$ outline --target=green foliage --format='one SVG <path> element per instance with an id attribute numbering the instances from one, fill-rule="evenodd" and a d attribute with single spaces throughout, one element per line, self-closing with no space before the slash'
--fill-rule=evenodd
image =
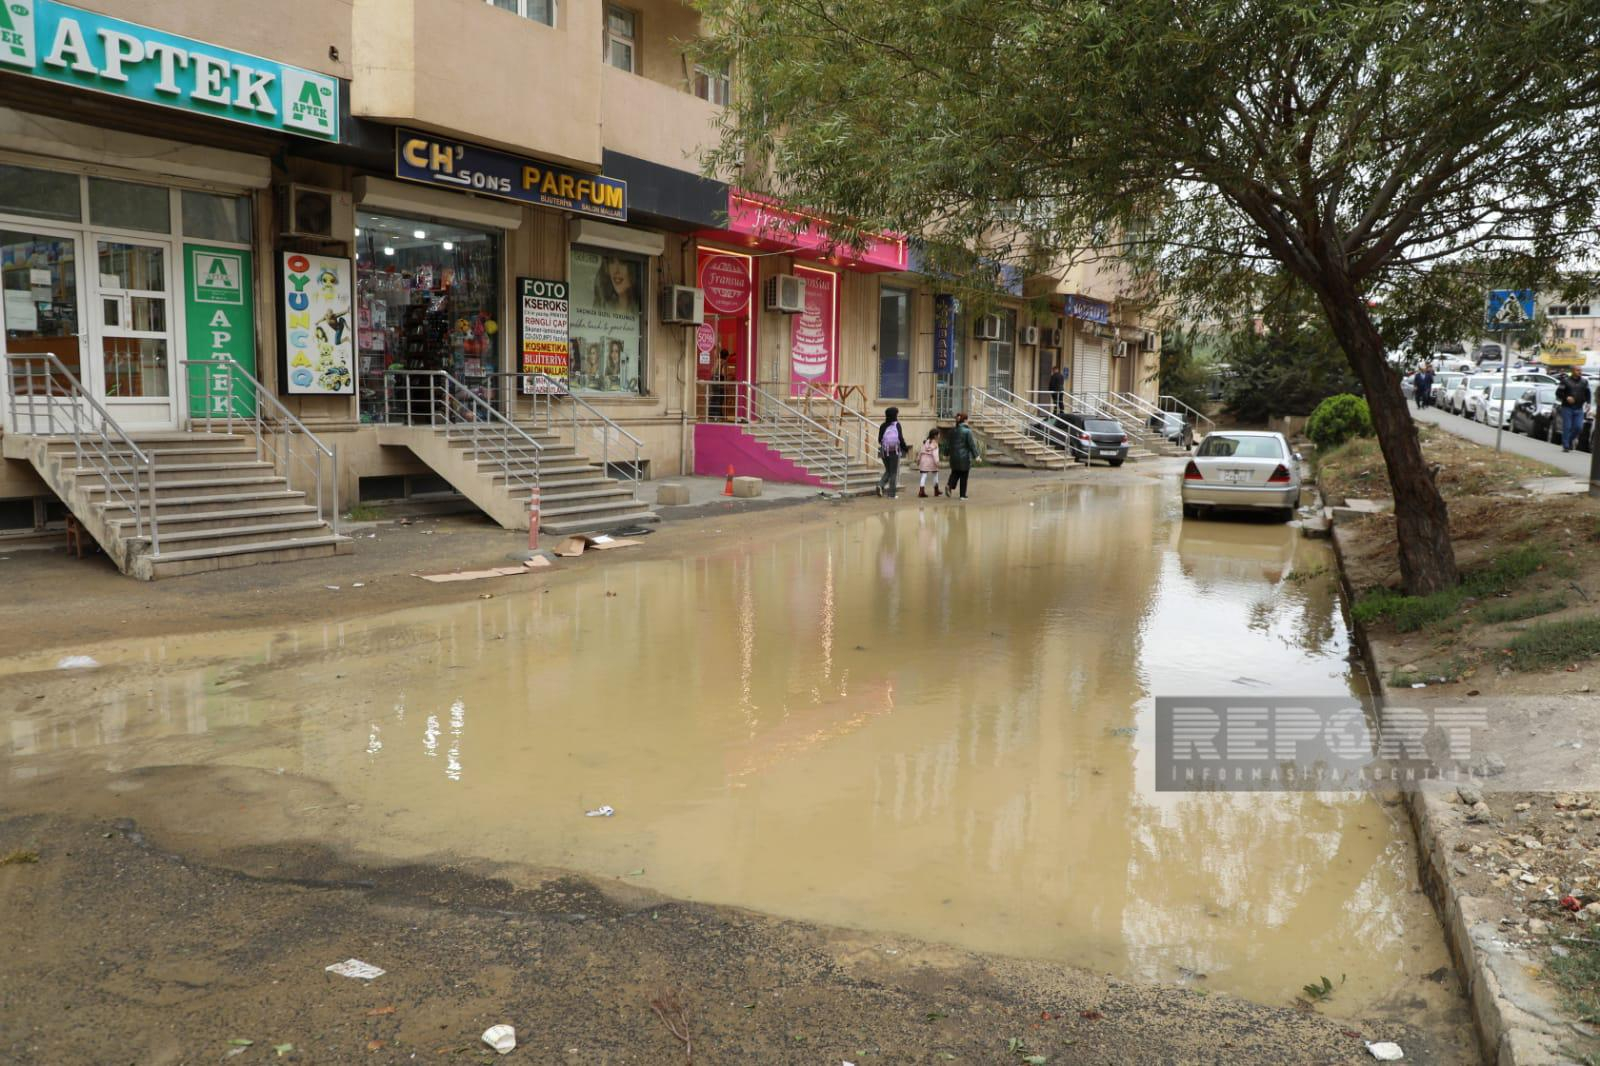
<path id="1" fill-rule="evenodd" d="M 1453 617 L 1468 597 L 1483 597 L 1503 594 L 1546 566 L 1551 559 L 1548 550 L 1538 545 L 1523 545 L 1497 557 L 1487 565 L 1469 572 L 1459 585 L 1426 596 L 1412 596 L 1387 588 L 1373 589 L 1362 595 L 1352 607 L 1352 616 L 1365 626 L 1385 621 L 1401 632 L 1440 627 Z"/>
<path id="2" fill-rule="evenodd" d="M 1331 332 L 1302 288 L 1279 282 L 1279 291 L 1268 300 L 1258 328 L 1254 320 L 1242 324 L 1227 336 L 1219 356 L 1229 367 L 1223 399 L 1230 414 L 1246 424 L 1261 424 L 1271 416 L 1308 415 L 1323 399 L 1341 392 L 1359 391 L 1360 387 Z"/>
<path id="3" fill-rule="evenodd" d="M 1564 609 L 1567 601 L 1563 595 L 1534 595 L 1504 602 L 1491 603 L 1485 606 L 1482 612 L 1482 618 L 1488 623 L 1503 623 L 1523 620 Z"/>
<path id="4" fill-rule="evenodd" d="M 1552 954 L 1546 961 L 1546 969 L 1563 995 L 1567 1008 L 1581 1021 L 1592 1024 L 1600 1023 L 1600 940 L 1596 936 L 1600 931 L 1600 927 L 1590 923 L 1584 937 L 1562 939 L 1567 952 L 1564 957 Z"/>
<path id="5" fill-rule="evenodd" d="M 1511 666 L 1526 671 L 1584 661 L 1600 653 L 1600 617 L 1582 618 L 1536 623 L 1514 637 L 1509 646 Z"/>
<path id="6" fill-rule="evenodd" d="M 1365 399 L 1346 393 L 1329 397 L 1318 404 L 1306 423 L 1305 432 L 1319 450 L 1336 448 L 1354 437 L 1372 435 L 1373 429 L 1370 412 Z"/>
<path id="7" fill-rule="evenodd" d="M 1159 383 L 1161 394 L 1172 396 L 1189 407 L 1204 411 L 1208 402 L 1206 387 L 1209 369 L 1196 350 L 1197 330 L 1175 326 L 1163 331 L 1155 381 Z"/>

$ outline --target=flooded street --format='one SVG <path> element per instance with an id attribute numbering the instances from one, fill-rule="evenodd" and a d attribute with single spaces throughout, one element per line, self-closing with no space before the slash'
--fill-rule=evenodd
<path id="1" fill-rule="evenodd" d="M 331 783 L 345 804 L 345 837 L 367 853 L 399 859 L 470 857 L 564 867 L 686 898 L 1223 991 L 1278 1005 L 1326 974 L 1337 987 L 1329 1012 L 1421 1010 L 1446 994 L 1428 974 L 1450 965 L 1436 921 L 1417 880 L 1404 814 L 1361 794 L 1157 794 L 1148 740 L 1154 696 L 1271 692 L 1310 696 L 1364 692 L 1340 612 L 1328 548 L 1278 524 L 1181 521 L 1172 482 L 1043 491 L 1030 501 L 961 507 L 942 500 L 797 531 L 757 547 L 632 563 L 623 552 L 573 581 L 485 582 L 493 598 L 333 625 L 141 639 L 67 650 L 96 658 L 99 669 L 55 669 L 65 651 L 0 661 L 0 780 L 12 787 L 68 775 L 182 764 L 252 767 Z M 250 811 L 187 812 L 220 836 Z"/>

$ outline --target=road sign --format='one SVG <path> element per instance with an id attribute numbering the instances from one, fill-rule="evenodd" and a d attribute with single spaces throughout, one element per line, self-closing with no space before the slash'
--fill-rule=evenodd
<path id="1" fill-rule="evenodd" d="M 1489 290 L 1486 309 L 1486 328 L 1491 331 L 1520 329 L 1530 324 L 1534 317 L 1534 291 L 1526 289 Z"/>

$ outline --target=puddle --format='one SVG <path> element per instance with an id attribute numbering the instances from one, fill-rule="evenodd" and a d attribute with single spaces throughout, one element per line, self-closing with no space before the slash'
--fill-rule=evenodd
<path id="1" fill-rule="evenodd" d="M 95 656 L 98 669 L 53 671 L 59 653 L 0 662 L 0 781 L 58 772 L 74 752 L 109 770 L 185 762 L 283 768 L 333 783 L 365 848 L 397 856 L 446 853 L 564 866 L 685 897 L 1160 980 L 1188 980 L 1279 1005 L 1325 974 L 1338 986 L 1330 1010 L 1346 1013 L 1442 1003 L 1446 992 L 1423 976 L 1449 963 L 1433 913 L 1419 892 L 1404 816 L 1362 795 L 1156 794 L 1149 743 L 1151 696 L 1248 691 L 1325 696 L 1361 691 L 1335 595 L 1328 549 L 1283 526 L 1178 520 L 1175 486 L 1085 488 L 999 506 L 929 505 L 806 528 L 769 542 L 678 561 L 616 561 L 568 583 L 495 582 L 495 598 L 335 625 L 138 640 L 71 650 Z M 584 817 L 605 804 L 615 817 Z"/>

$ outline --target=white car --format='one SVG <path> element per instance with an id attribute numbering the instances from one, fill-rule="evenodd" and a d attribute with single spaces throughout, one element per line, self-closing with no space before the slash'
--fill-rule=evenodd
<path id="1" fill-rule="evenodd" d="M 1293 518 L 1301 493 L 1299 458 L 1281 433 L 1227 430 L 1208 433 L 1186 466 L 1181 491 L 1183 516 L 1193 518 L 1216 509 L 1267 509 L 1284 522 Z"/>
<path id="2" fill-rule="evenodd" d="M 1447 398 L 1446 409 L 1456 414 L 1470 415 L 1468 409 L 1468 398 L 1480 389 L 1485 388 L 1499 380 L 1499 374 L 1472 374 L 1459 380 Z"/>
<path id="3" fill-rule="evenodd" d="M 1474 415 L 1475 420 L 1484 424 L 1504 428 L 1509 427 L 1511 414 L 1516 402 L 1529 392 L 1536 388 L 1535 384 L 1515 383 L 1504 386 L 1495 384 L 1484 390 L 1479 397 Z"/>

